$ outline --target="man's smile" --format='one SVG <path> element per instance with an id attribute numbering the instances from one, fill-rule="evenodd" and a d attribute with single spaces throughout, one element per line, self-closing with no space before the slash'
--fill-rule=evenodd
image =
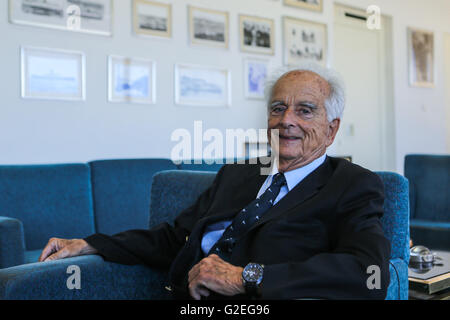
<path id="1" fill-rule="evenodd" d="M 300 140 L 303 138 L 297 136 L 291 135 L 285 135 L 279 134 L 279 139 L 291 141 Z"/>

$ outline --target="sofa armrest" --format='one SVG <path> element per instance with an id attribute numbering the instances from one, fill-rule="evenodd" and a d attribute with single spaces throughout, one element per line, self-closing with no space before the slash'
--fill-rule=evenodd
<path id="1" fill-rule="evenodd" d="M 47 262 L 28 264 L 0 270 L 0 299 L 7 299 L 22 300 L 26 299 L 37 300 L 54 300 L 79 299 L 83 300 L 98 299 L 156 299 L 161 300 L 169 298 L 169 294 L 164 288 L 167 282 L 167 277 L 165 273 L 141 265 L 129 266 L 104 261 L 102 257 L 95 255 L 89 255 Z M 69 266 L 78 266 L 80 288 L 68 289 L 68 284 L 74 284 L 75 273 Z"/>
<path id="2" fill-rule="evenodd" d="M 408 278 L 408 264 L 404 260 L 397 258 L 390 260 L 389 271 L 390 269 L 390 282 L 387 293 L 386 300 L 408 300 L 408 289 L 409 285 Z"/>
<path id="3" fill-rule="evenodd" d="M 22 264 L 24 263 L 25 243 L 23 226 L 22 222 L 18 220 L 13 218 L 5 217 L 0 216 L 0 269 Z"/>

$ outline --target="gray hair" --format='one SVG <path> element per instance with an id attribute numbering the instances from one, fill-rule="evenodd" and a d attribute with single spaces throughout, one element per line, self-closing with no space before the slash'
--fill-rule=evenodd
<path id="1" fill-rule="evenodd" d="M 304 64 L 284 66 L 273 71 L 267 78 L 264 91 L 266 100 L 269 108 L 270 104 L 270 100 L 272 96 L 274 86 L 279 79 L 288 73 L 294 71 L 309 71 L 315 73 L 328 82 L 331 89 L 330 95 L 325 102 L 325 106 L 327 114 L 327 118 L 329 122 L 337 118 L 341 119 L 343 115 L 345 104 L 345 88 L 344 83 L 340 75 L 334 69 L 323 67 L 316 63 L 306 63 Z"/>

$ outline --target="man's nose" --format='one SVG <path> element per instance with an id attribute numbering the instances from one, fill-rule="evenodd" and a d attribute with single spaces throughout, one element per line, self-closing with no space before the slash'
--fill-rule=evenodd
<path id="1" fill-rule="evenodd" d="M 290 107 L 286 109 L 280 121 L 281 126 L 285 128 L 289 128 L 290 127 L 295 126 L 296 122 L 296 115 L 294 110 L 292 110 L 294 109 Z"/>

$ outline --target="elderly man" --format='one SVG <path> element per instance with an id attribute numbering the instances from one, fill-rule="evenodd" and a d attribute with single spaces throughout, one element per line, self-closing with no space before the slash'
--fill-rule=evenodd
<path id="1" fill-rule="evenodd" d="M 385 298 L 389 282 L 389 268 L 390 244 L 383 234 L 380 221 L 383 211 L 384 194 L 382 182 L 376 174 L 345 160 L 326 156 L 326 149 L 334 142 L 344 107 L 344 93 L 339 78 L 330 70 L 313 65 L 284 73 L 269 85 L 268 135 L 276 128 L 279 135 L 279 146 L 272 146 L 279 158 L 270 175 L 261 175 L 262 164 L 236 164 L 223 166 L 211 187 L 201 195 L 193 206 L 183 211 L 175 221 L 174 226 L 164 223 L 150 230 L 131 230 L 112 236 L 98 234 L 75 240 L 51 239 L 38 260 L 45 261 L 87 254 L 99 254 L 107 260 L 125 264 L 142 264 L 169 270 L 170 284 L 168 288 L 176 298 L 227 298 L 297 299 L 302 298 L 343 299 Z M 378 266 L 380 287 L 367 286 L 369 275 L 367 270 L 369 266 Z"/>

